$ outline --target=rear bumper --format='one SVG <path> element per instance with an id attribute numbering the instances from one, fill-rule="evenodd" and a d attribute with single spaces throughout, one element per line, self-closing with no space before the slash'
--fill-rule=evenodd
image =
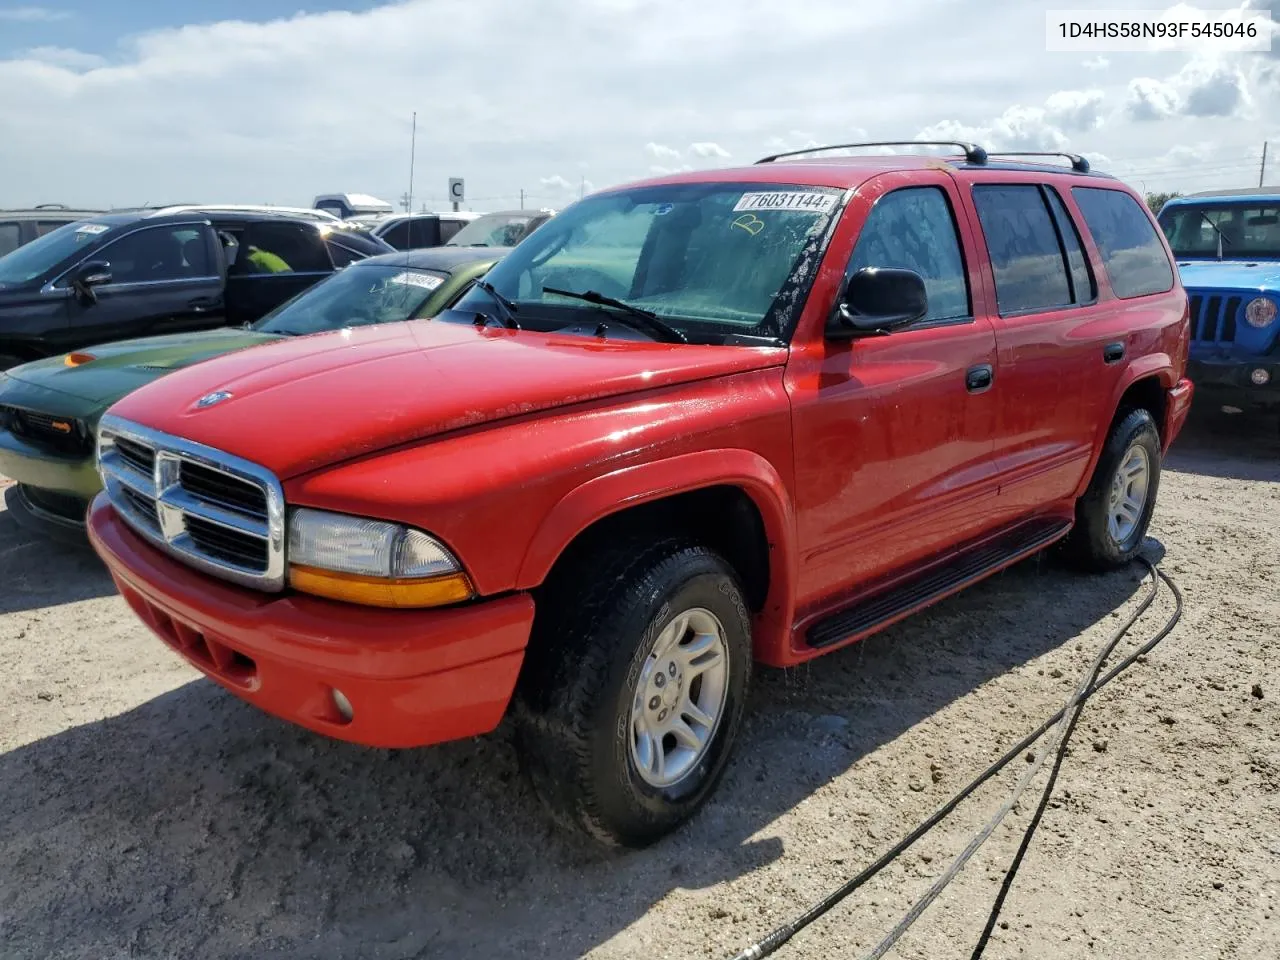
<path id="1" fill-rule="evenodd" d="M 123 523 L 102 495 L 93 500 L 88 517 L 88 536 L 131 608 L 163 642 L 215 682 L 266 712 L 330 737 L 377 747 L 423 746 L 486 733 L 500 724 L 515 686 L 533 620 L 533 600 L 527 593 L 441 610 L 413 611 L 366 608 L 295 594 L 269 595 L 231 585 L 199 574 L 145 543 Z M 346 720 L 333 700 L 338 689 L 352 706 L 352 717 Z"/>
<path id="2" fill-rule="evenodd" d="M 1196 383 L 1197 389 L 1205 394 L 1211 394 L 1216 402 L 1243 407 L 1280 406 L 1280 358 L 1270 356 L 1248 359 L 1213 360 L 1202 358 L 1191 358 L 1188 363 L 1188 376 Z M 1260 370 L 1266 373 L 1266 381 L 1263 385 L 1253 382 L 1254 372 Z"/>

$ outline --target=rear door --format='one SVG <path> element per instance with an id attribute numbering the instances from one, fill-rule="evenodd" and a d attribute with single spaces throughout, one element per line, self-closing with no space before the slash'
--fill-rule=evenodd
<path id="1" fill-rule="evenodd" d="M 282 303 L 334 272 L 334 263 L 319 231 L 309 223 L 280 220 L 227 222 L 219 226 L 235 239 L 237 247 L 234 262 L 227 267 L 227 304 L 228 324 L 235 325 L 254 322 Z"/>
<path id="2" fill-rule="evenodd" d="M 1024 176 L 1007 182 L 984 177 L 972 186 L 971 196 L 987 255 L 983 273 L 993 292 L 996 309 L 993 317 L 999 354 L 996 377 L 1000 385 L 995 451 L 1000 479 L 999 511 L 1002 520 L 1013 519 L 1073 495 L 1090 459 L 1103 360 L 1099 339 L 1114 311 L 1099 300 L 1097 284 L 1078 229 L 1059 189 L 1038 179 Z"/>
<path id="3" fill-rule="evenodd" d="M 70 321 L 65 349 L 128 338 L 214 327 L 225 322 L 222 280 L 219 271 L 213 231 L 208 224 L 197 222 L 151 226 L 135 230 L 101 247 L 84 261 L 105 261 L 111 274 L 111 282 L 93 287 L 93 297 L 70 295 Z M 79 265 L 59 280 L 56 286 L 66 288 Z"/>

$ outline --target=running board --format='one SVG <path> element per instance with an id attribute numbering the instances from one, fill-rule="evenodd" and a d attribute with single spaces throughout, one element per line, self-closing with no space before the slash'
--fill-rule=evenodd
<path id="1" fill-rule="evenodd" d="M 1072 526 L 1071 521 L 1061 518 L 1042 518 L 1026 522 L 999 536 L 985 540 L 935 565 L 858 599 L 852 604 L 815 622 L 806 632 L 806 642 L 812 648 L 825 648 L 867 632 L 953 593 L 1042 549 L 1065 535 Z"/>

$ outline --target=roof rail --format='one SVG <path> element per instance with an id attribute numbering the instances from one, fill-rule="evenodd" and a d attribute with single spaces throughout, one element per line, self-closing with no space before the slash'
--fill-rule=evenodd
<path id="1" fill-rule="evenodd" d="M 311 208 L 280 206 L 265 204 L 175 204 L 145 209 L 154 209 L 153 217 L 182 213 L 205 212 L 246 212 L 286 214 L 329 223 L 340 221 L 340 218 L 327 211 Z"/>
<path id="2" fill-rule="evenodd" d="M 985 163 L 988 155 L 986 150 L 976 144 L 960 141 L 885 141 L 883 142 L 871 142 L 840 144 L 814 147 L 775 154 L 756 161 L 757 164 L 773 162 L 779 159 L 822 151 L 866 147 L 897 146 L 955 146 L 962 150 L 968 162 L 979 164 Z"/>
<path id="3" fill-rule="evenodd" d="M 990 158 L 1003 157 L 1060 157 L 1070 160 L 1072 168 L 1075 172 L 1084 173 L 1090 172 L 1091 167 L 1089 161 L 1081 155 L 1062 152 L 1012 151 L 1002 151 L 989 154 Z"/>
<path id="4" fill-rule="evenodd" d="M 34 209 L 38 210 L 49 209 L 61 209 L 63 210 L 68 209 L 66 205 L 61 203 L 45 203 L 41 204 L 36 204 Z"/>

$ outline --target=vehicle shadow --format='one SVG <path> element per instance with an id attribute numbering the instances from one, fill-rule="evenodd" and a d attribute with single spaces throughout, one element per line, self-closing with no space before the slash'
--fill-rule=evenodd
<path id="1" fill-rule="evenodd" d="M 1235 480 L 1280 481 L 1280 417 L 1273 415 L 1227 414 L 1211 406 L 1197 406 L 1194 402 L 1187 421 L 1171 448 L 1165 462 L 1165 468 L 1176 471 Z"/>
<path id="2" fill-rule="evenodd" d="M 1093 578 L 1074 574 L 1044 556 L 1029 560 L 864 642 L 797 670 L 758 673 L 736 757 L 709 806 L 683 830 L 644 852 L 607 853 L 552 828 L 519 774 L 509 731 L 420 751 L 373 750 L 327 740 L 269 718 L 206 681 L 194 681 L 128 711 L 0 754 L 0 937 L 6 958 L 153 956 L 334 958 L 442 956 L 574 958 L 610 941 L 676 888 L 699 889 L 744 876 L 789 854 L 780 836 L 756 836 L 853 764 L 993 678 L 1068 642 L 1142 589 L 1142 567 Z M 1158 559 L 1163 550 L 1152 540 L 1147 553 Z"/>
<path id="3" fill-rule="evenodd" d="M 20 526 L 0 502 L 0 615 L 101 597 L 115 593 L 115 587 L 106 569 L 85 539 L 82 545 L 43 537 Z M 0 492 L 8 484 L 0 479 Z"/>

